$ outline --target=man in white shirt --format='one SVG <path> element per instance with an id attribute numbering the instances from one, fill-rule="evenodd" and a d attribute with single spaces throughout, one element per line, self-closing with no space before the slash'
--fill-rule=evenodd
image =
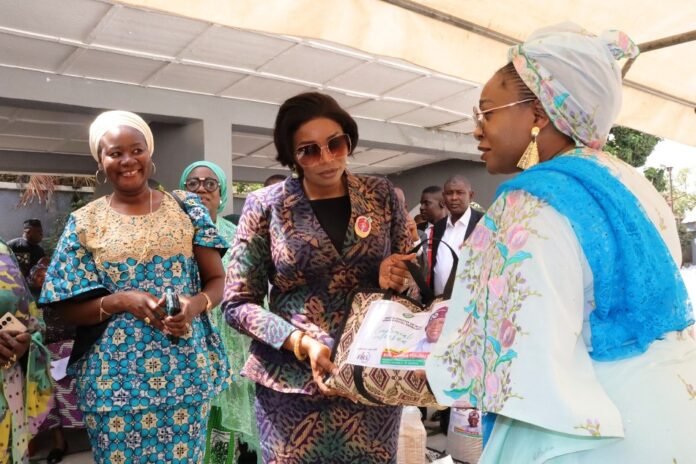
<path id="1" fill-rule="evenodd" d="M 444 185 L 443 192 L 443 199 L 449 214 L 434 225 L 434 238 L 438 238 L 446 243 L 458 254 L 461 246 L 471 233 L 477 223 L 484 214 L 469 207 L 474 196 L 474 192 L 469 181 L 463 176 L 457 175 L 447 180 Z M 445 246 L 440 246 L 436 242 L 433 247 L 432 282 L 431 286 L 436 296 L 442 295 L 453 266 L 453 258 L 450 250 Z"/>

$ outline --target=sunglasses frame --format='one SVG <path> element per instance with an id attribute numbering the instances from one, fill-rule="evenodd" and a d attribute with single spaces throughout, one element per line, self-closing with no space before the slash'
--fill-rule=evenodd
<path id="1" fill-rule="evenodd" d="M 299 165 L 305 167 L 310 167 L 319 163 L 325 152 L 327 153 L 327 159 L 331 161 L 342 158 L 351 154 L 353 149 L 352 145 L 352 141 L 349 134 L 343 133 L 334 136 L 327 140 L 327 143 L 323 145 L 316 143 L 305 144 L 295 149 L 294 154 Z M 340 138 L 346 138 L 348 149 L 346 154 L 338 157 L 330 150 L 329 146 L 331 142 Z M 316 145 L 319 149 L 319 157 L 304 155 L 299 154 L 302 149 Z M 301 159 L 314 159 L 314 161 L 303 163 Z"/>

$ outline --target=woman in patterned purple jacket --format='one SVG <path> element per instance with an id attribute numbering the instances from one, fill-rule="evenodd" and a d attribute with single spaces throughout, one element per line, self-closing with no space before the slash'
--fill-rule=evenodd
<path id="1" fill-rule="evenodd" d="M 322 382 L 324 375 L 336 369 L 330 360 L 330 350 L 348 303 L 349 293 L 359 287 L 390 287 L 402 292 L 409 284 L 403 260 L 414 257 L 402 255 L 410 248 L 411 241 L 406 224 L 406 214 L 389 182 L 383 178 L 353 175 L 345 167 L 358 139 L 357 123 L 331 97 L 318 93 L 306 93 L 291 98 L 282 105 L 277 116 L 274 137 L 278 162 L 293 169 L 294 177 L 248 195 L 240 221 L 228 271 L 223 306 L 227 323 L 254 338 L 243 374 L 257 383 L 256 410 L 264 463 L 395 463 L 400 407 L 368 407 L 339 396 Z M 261 306 L 270 286 L 269 310 Z"/>

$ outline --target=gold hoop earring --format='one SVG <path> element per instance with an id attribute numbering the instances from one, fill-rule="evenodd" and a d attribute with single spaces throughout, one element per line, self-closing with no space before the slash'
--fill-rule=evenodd
<path id="1" fill-rule="evenodd" d="M 95 181 L 97 185 L 101 185 L 105 183 L 106 183 L 106 175 L 104 172 L 104 181 L 102 182 L 99 181 L 98 173 L 102 173 L 105 171 L 97 170 L 95 173 Z"/>
<path id="2" fill-rule="evenodd" d="M 539 156 L 537 142 L 537 137 L 541 129 L 535 126 L 531 131 L 532 140 L 527 147 L 517 164 L 517 166 L 523 170 L 529 169 L 539 163 Z"/>
<path id="3" fill-rule="evenodd" d="M 154 162 L 155 161 L 151 161 L 152 167 L 152 171 L 151 176 L 154 176 L 156 173 L 156 166 Z"/>

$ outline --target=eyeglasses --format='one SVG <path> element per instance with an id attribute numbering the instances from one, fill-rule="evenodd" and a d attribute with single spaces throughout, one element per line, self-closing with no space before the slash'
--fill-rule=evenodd
<path id="1" fill-rule="evenodd" d="M 315 165 L 320 162 L 324 149 L 326 149 L 328 161 L 345 157 L 350 154 L 352 148 L 349 134 L 340 134 L 328 140 L 325 146 L 314 143 L 298 147 L 295 151 L 295 155 L 299 164 L 306 167 Z"/>
<path id="2" fill-rule="evenodd" d="M 481 111 L 477 106 L 473 106 L 473 116 L 474 114 L 476 124 L 478 128 L 483 128 L 485 123 L 485 119 L 484 115 L 493 112 L 493 111 L 510 107 L 520 104 L 536 100 L 536 98 L 529 98 L 522 100 L 518 101 Z"/>
<path id="3" fill-rule="evenodd" d="M 208 192 L 213 192 L 217 190 L 220 185 L 218 180 L 210 177 L 204 178 L 188 178 L 185 183 L 186 190 L 190 192 L 194 192 L 198 191 L 201 185 Z"/>

